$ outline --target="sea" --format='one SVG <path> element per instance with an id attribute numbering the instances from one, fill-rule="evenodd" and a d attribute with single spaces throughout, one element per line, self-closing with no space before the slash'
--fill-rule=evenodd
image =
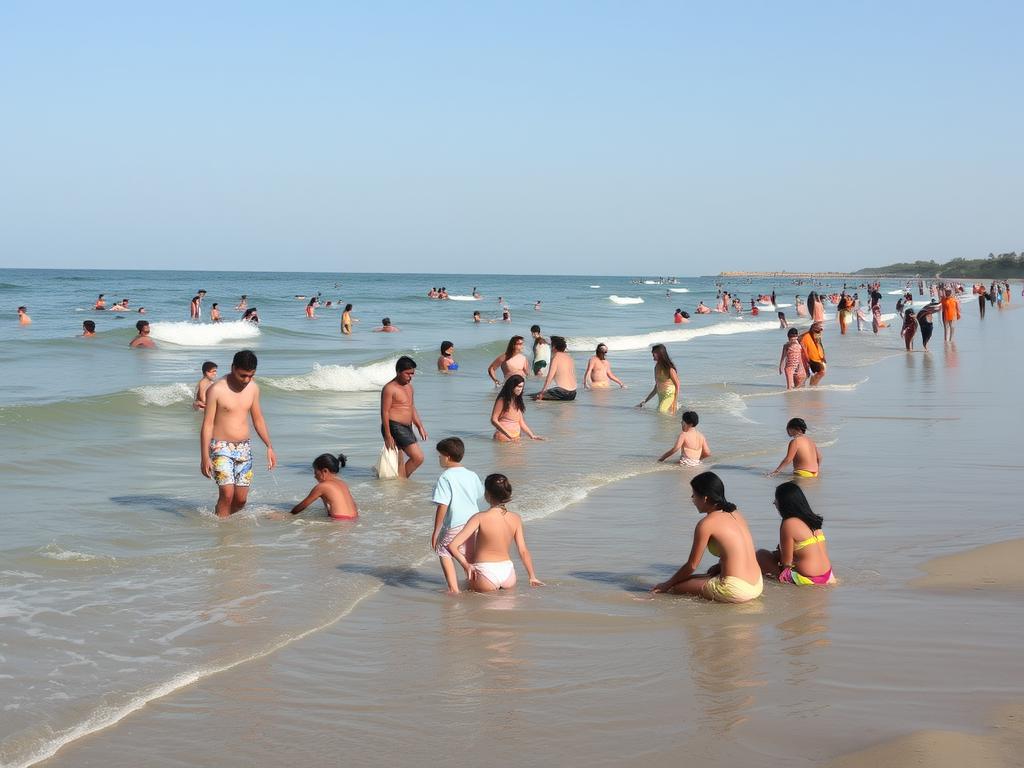
<path id="1" fill-rule="evenodd" d="M 698 301 L 713 307 L 721 285 L 744 302 L 775 290 L 779 308 L 797 328 L 796 297 L 848 288 L 867 298 L 859 279 L 484 275 L 0 269 L 0 488 L 4 500 L 0 546 L 0 765 L 416 765 L 473 752 L 500 765 L 677 765 L 689 756 L 710 765 L 812 765 L 861 741 L 911 728 L 980 723 L 964 710 L 1024 693 L 1020 606 L 1001 594 L 937 595 L 908 587 L 921 561 L 1020 534 L 1021 298 L 981 319 L 970 295 L 954 343 L 944 343 L 939 321 L 929 351 L 905 352 L 897 324 L 841 334 L 830 310 L 824 340 L 829 366 L 820 386 L 787 392 L 777 367 L 785 334 L 771 305 L 760 313 L 696 315 Z M 839 587 L 806 591 L 771 584 L 756 606 L 722 606 L 645 594 L 686 559 L 695 515 L 689 501 L 688 470 L 654 461 L 678 435 L 679 417 L 634 407 L 653 388 L 652 344 L 665 343 L 681 378 L 680 410 L 696 410 L 730 498 L 746 512 L 759 546 L 775 547 L 778 527 L 767 473 L 785 454 L 787 419 L 802 416 L 824 455 L 822 476 L 803 483 L 813 507 L 823 516 Z M 511 595 L 449 597 L 430 547 L 437 439 L 462 437 L 469 469 L 507 474 L 544 588 L 521 586 Z M 200 474 L 199 415 L 191 406 L 202 363 L 213 360 L 224 374 L 240 349 L 255 351 L 262 407 L 280 466 L 267 472 L 263 447 L 253 435 L 256 472 L 247 507 L 227 521 L 213 515 L 216 486 Z M 496 391 L 485 371 L 515 333 L 529 338 L 531 325 L 567 338 L 582 387 L 575 403 L 528 403 L 526 419 L 543 442 L 494 443 L 489 417 Z M 379 481 L 371 470 L 380 452 L 379 395 L 401 354 L 416 359 L 415 400 L 427 431 L 425 465 L 408 481 Z M 347 454 L 344 478 L 360 508 L 357 522 L 332 522 L 319 506 L 293 518 L 286 513 L 314 484 L 311 461 L 322 452 Z M 583 369 L 599 342 L 626 388 L 582 392 Z M 149 320 L 156 350 L 128 348 L 141 318 Z M 440 344 L 453 341 L 457 373 L 436 372 Z M 887 280 L 882 285 L 887 320 L 906 281 Z M 341 308 L 349 302 L 358 321 L 351 337 L 340 334 Z M 243 323 L 235 308 L 244 293 L 262 321 Z M 130 311 L 93 310 L 100 292 L 109 305 L 128 297 Z M 201 321 L 189 320 L 189 299 L 205 289 Z M 83 320 L 96 321 L 96 337 L 81 338 Z M 428 299 L 428 290 L 443 285 L 451 300 Z M 18 305 L 26 305 L 33 324 L 18 326 Z M 691 313 L 688 324 L 673 324 L 676 307 Z M 311 320 L 304 308 L 317 294 L 322 302 Z M 401 332 L 375 333 L 386 316 Z M 913 307 L 929 300 L 912 283 Z M 224 322 L 208 322 L 215 301 Z"/>

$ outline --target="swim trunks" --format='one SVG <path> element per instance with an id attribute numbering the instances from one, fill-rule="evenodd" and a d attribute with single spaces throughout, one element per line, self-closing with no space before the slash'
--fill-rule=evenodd
<path id="1" fill-rule="evenodd" d="M 809 360 L 809 367 L 813 373 L 819 373 L 825 371 L 825 366 L 823 363 L 811 360 Z"/>
<path id="2" fill-rule="evenodd" d="M 812 472 L 808 470 L 799 469 L 795 469 L 793 473 L 796 476 L 803 478 L 816 478 L 819 474 L 816 472 Z"/>
<path id="3" fill-rule="evenodd" d="M 219 440 L 211 440 L 209 444 L 209 455 L 212 464 L 213 478 L 218 486 L 233 485 L 241 487 L 249 487 L 253 476 L 251 444 L 249 440 L 234 442 Z"/>
<path id="4" fill-rule="evenodd" d="M 704 598 L 718 602 L 735 603 L 743 603 L 754 599 L 761 595 L 763 588 L 763 580 L 759 574 L 757 584 L 751 584 L 737 577 L 731 576 L 720 576 L 709 579 L 702 588 L 701 593 Z"/>
<path id="5" fill-rule="evenodd" d="M 513 562 L 509 560 L 497 562 L 479 562 L 473 564 L 476 571 L 480 576 L 493 584 L 496 589 L 508 589 L 512 587 L 516 584 L 516 575 Z"/>
<path id="6" fill-rule="evenodd" d="M 389 425 L 391 433 L 397 447 L 403 449 L 417 442 L 412 425 L 407 425 L 389 419 Z M 381 431 L 382 437 L 386 437 L 384 426 L 381 424 Z"/>
<path id="7" fill-rule="evenodd" d="M 533 364 L 533 372 L 535 376 L 540 374 L 543 369 L 547 367 L 547 360 L 536 360 Z"/>
<path id="8" fill-rule="evenodd" d="M 569 390 L 559 387 L 552 387 L 545 391 L 541 399 L 545 400 L 566 401 L 570 401 L 575 400 L 577 394 L 576 390 Z"/>
<path id="9" fill-rule="evenodd" d="M 837 583 L 831 568 L 824 574 L 819 576 L 809 577 L 805 576 L 792 568 L 786 568 L 779 574 L 779 582 L 805 586 L 810 585 L 828 585 Z"/>
<path id="10" fill-rule="evenodd" d="M 435 552 L 439 557 L 451 559 L 451 554 L 447 547 L 455 539 L 464 526 L 460 525 L 446 530 L 442 530 L 442 534 L 439 538 L 437 546 L 435 548 Z M 466 545 L 464 544 L 458 548 L 460 553 L 465 556 L 466 554 Z"/>

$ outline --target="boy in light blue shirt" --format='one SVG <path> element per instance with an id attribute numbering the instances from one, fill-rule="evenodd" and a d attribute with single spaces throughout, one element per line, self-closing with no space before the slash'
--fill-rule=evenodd
<path id="1" fill-rule="evenodd" d="M 449 437 L 438 442 L 436 446 L 440 465 L 444 470 L 438 479 L 431 500 L 437 505 L 431 542 L 431 546 L 439 557 L 449 593 L 455 594 L 459 593 L 457 574 L 454 562 L 447 548 L 469 519 L 480 511 L 478 501 L 484 497 L 484 487 L 478 475 L 460 464 L 466 450 L 463 441 L 457 437 Z M 464 546 L 459 550 L 472 563 L 471 545 Z"/>

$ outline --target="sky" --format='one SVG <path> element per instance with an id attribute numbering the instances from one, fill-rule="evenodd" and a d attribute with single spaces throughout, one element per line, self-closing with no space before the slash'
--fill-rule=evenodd
<path id="1" fill-rule="evenodd" d="M 1024 2 L 976 2 L 442 2 L 57 2 L 4 0 L 0 16 L 0 267 L 146 268 L 651 275 L 702 275 L 727 270 L 844 270 L 921 259 L 981 258 L 991 252 L 1024 251 L 1024 108 L 1019 30 L 1024 29 Z"/>

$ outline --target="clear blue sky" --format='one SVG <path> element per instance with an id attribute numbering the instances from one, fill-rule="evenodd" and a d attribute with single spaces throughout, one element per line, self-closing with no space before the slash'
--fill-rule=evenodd
<path id="1" fill-rule="evenodd" d="M 969 258 L 1024 248 L 1024 117 L 1020 33 L 1024 26 L 1024 2 L 757 2 L 273 3 L 7 2 L 0 3 L 0 266 L 556 273 L 707 274 L 726 269 L 851 269 L 899 260 Z"/>

